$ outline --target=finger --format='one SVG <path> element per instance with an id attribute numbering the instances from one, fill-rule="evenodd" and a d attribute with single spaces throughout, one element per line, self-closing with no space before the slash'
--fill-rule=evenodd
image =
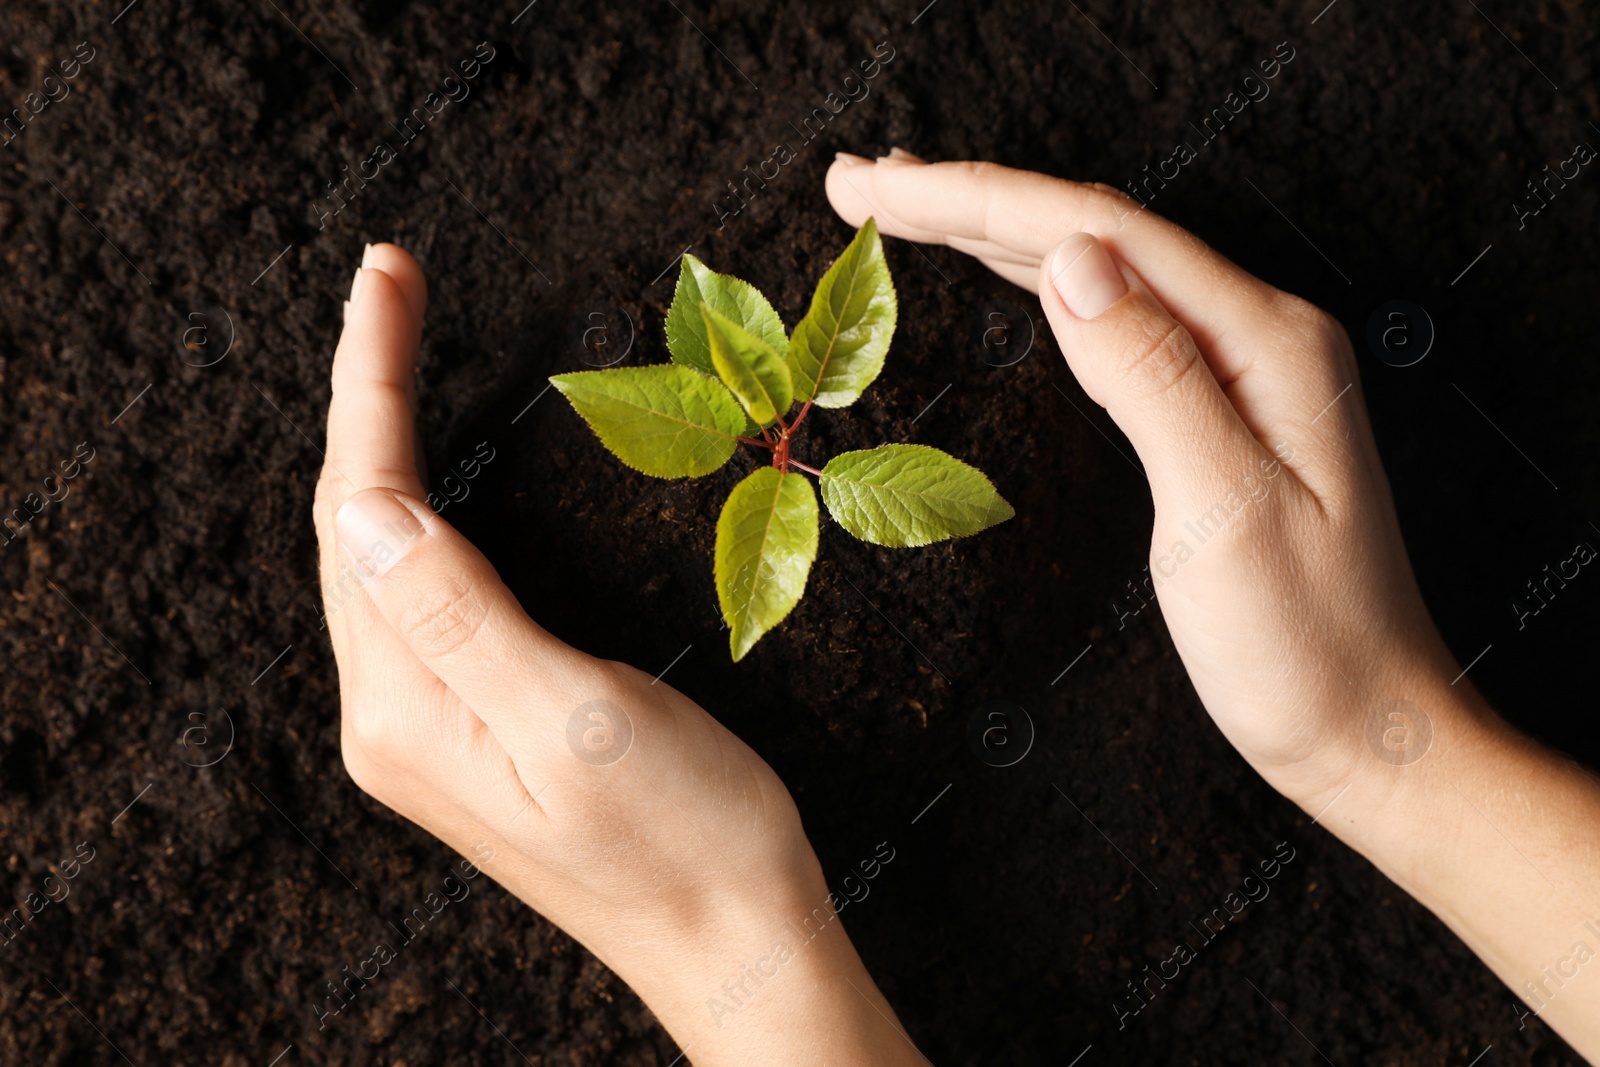
<path id="1" fill-rule="evenodd" d="M 1039 281 L 1039 271 L 1037 266 L 1028 266 L 1011 262 L 979 257 L 980 261 L 992 271 L 1013 284 L 1034 293 L 1038 293 Z"/>
<path id="2" fill-rule="evenodd" d="M 908 233 L 895 235 L 984 240 L 1037 262 L 1072 232 L 1115 234 L 1128 259 L 1167 300 L 1166 287 L 1190 294 L 1196 287 L 1184 284 L 1183 269 L 1141 262 L 1146 253 L 1181 257 L 1189 270 L 1198 263 L 1232 283 L 1244 298 L 1269 296 L 1277 291 L 1126 194 L 1105 185 L 1073 182 L 989 163 L 964 161 L 914 165 L 909 158 L 867 166 L 837 160 L 826 176 L 830 199 L 840 214 L 857 225 L 877 206 Z"/>
<path id="3" fill-rule="evenodd" d="M 324 470 L 318 484 L 314 514 L 319 542 L 325 619 L 347 692 L 362 692 L 375 677 L 407 672 L 408 682 L 424 680 L 421 666 L 390 634 L 360 590 L 358 578 L 338 551 L 332 516 L 348 495 L 375 484 L 420 492 L 413 421 L 415 398 L 413 373 L 427 288 L 415 260 L 391 244 L 368 247 L 362 262 L 382 264 L 396 273 L 367 266 L 357 270 L 345 311 L 345 325 L 334 360 Z"/>
<path id="4" fill-rule="evenodd" d="M 1105 245 L 1088 233 L 1070 236 L 1052 254 L 1039 279 L 1042 306 L 1071 369 L 1090 396 L 1105 407 L 1136 448 L 1144 462 L 1158 509 L 1203 510 L 1246 476 L 1259 477 L 1257 466 L 1268 455 L 1227 400 L 1188 331 L 1169 313 L 1136 273 L 1123 268 Z"/>
<path id="5" fill-rule="evenodd" d="M 1037 271 L 1039 258 L 1018 253 L 986 240 L 973 240 L 957 237 L 948 237 L 945 242 L 950 247 L 986 262 L 1003 262 L 1025 267 Z"/>
<path id="6" fill-rule="evenodd" d="M 398 246 L 388 243 L 368 244 L 363 253 L 362 269 L 378 269 L 389 275 L 405 295 L 416 326 L 418 347 L 428 300 L 428 289 L 424 273 L 414 258 Z M 413 457 L 421 483 L 427 484 L 427 473 L 420 437 L 414 440 Z M 413 413 L 417 408 L 416 379 L 414 374 L 407 378 L 408 397 Z"/>
<path id="7" fill-rule="evenodd" d="M 878 209 L 888 218 L 879 228 L 892 235 L 939 243 L 954 239 L 989 242 L 1036 265 L 1067 236 L 1080 231 L 1114 239 L 1120 253 L 1147 281 L 1159 299 L 1180 319 L 1193 319 L 1202 346 L 1244 313 L 1256 313 L 1277 293 L 1190 234 L 1109 187 L 1067 181 L 987 163 L 963 162 L 861 166 L 837 161 L 826 177 L 830 200 L 843 217 L 857 226 Z"/>
<path id="8" fill-rule="evenodd" d="M 428 289 L 425 276 L 415 258 L 398 246 L 388 243 L 368 244 L 363 253 L 362 268 L 367 269 L 378 269 L 389 275 L 401 288 L 411 309 L 419 334 L 425 315 L 428 298 Z"/>
<path id="9" fill-rule="evenodd" d="M 521 815 L 538 811 L 512 759 L 483 721 L 439 679 L 417 664 L 416 670 L 427 674 L 428 684 L 400 687 L 390 674 L 377 679 L 359 698 L 344 700 L 341 721 L 341 752 L 347 772 L 360 788 L 447 841 L 457 811 L 465 811 L 492 825 L 506 826 Z M 451 784 L 470 783 L 470 789 L 450 788 Z M 377 625 L 388 629 L 380 616 Z"/>
<path id="10" fill-rule="evenodd" d="M 371 488 L 348 498 L 335 517 L 339 542 L 364 580 L 365 591 L 392 629 L 418 659 L 483 719 L 510 752 L 552 749 L 548 709 L 571 709 L 592 694 L 603 680 L 603 664 L 556 639 L 530 619 L 485 557 L 459 533 L 411 495 Z"/>
<path id="11" fill-rule="evenodd" d="M 1315 310 L 1249 274 L 1189 233 L 1108 186 L 1070 182 L 986 163 L 870 164 L 845 155 L 830 168 L 826 181 L 830 200 L 843 219 L 857 225 L 874 215 L 883 233 L 929 243 L 941 243 L 980 257 L 1005 278 L 1015 273 L 993 266 L 1002 261 L 1037 267 L 1068 234 L 1085 231 L 1097 235 L 1144 279 L 1157 300 L 1189 331 L 1242 420 L 1263 440 L 1278 438 L 1303 424 L 1304 406 L 1322 393 L 1326 354 L 1300 340 L 1297 331 Z"/>
<path id="12" fill-rule="evenodd" d="M 327 438 L 327 464 L 346 482 L 349 493 L 379 484 L 422 496 L 414 443 L 414 374 L 421 328 L 402 289 L 387 273 L 371 267 L 357 270 L 347 308 L 345 328 L 334 358 Z"/>
<path id="13" fill-rule="evenodd" d="M 892 147 L 887 155 L 879 158 L 877 162 L 884 163 L 906 162 L 920 164 L 927 164 L 927 160 L 900 147 Z"/>

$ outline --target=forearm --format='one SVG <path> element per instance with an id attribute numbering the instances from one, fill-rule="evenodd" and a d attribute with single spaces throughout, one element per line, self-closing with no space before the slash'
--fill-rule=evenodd
<path id="1" fill-rule="evenodd" d="M 642 953 L 614 963 L 684 1050 L 686 1062 L 702 1067 L 892 1067 L 926 1064 L 865 968 L 833 909 L 819 870 L 814 893 L 789 893 L 790 900 L 751 916 L 724 915 L 713 932 L 696 936 L 673 950 Z"/>
<path id="2" fill-rule="evenodd" d="M 683 990 L 669 1028 L 696 1067 L 902 1067 L 925 1067 L 927 1061 L 917 1052 L 889 1006 L 851 948 L 846 959 L 798 952 L 755 989 L 753 981 L 738 990 L 736 973 L 713 986 Z"/>
<path id="3" fill-rule="evenodd" d="M 1532 742 L 1502 722 L 1464 680 L 1454 686 L 1430 674 L 1419 681 L 1410 699 L 1428 715 L 1433 733 L 1428 751 L 1414 762 L 1374 758 L 1350 778 L 1342 795 L 1322 800 L 1329 808 L 1320 821 L 1441 918 L 1505 981 L 1517 998 L 1592 1061 L 1600 1063 L 1600 780 L 1578 765 Z"/>

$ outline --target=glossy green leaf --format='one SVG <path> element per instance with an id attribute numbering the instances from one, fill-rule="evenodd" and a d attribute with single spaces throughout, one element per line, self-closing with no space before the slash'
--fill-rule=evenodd
<path id="1" fill-rule="evenodd" d="M 897 322 L 897 300 L 875 222 L 869 218 L 843 253 L 819 282 L 809 312 L 796 327 L 788 350 L 796 398 L 832 408 L 848 406 L 856 400 L 881 371 Z"/>
<path id="2" fill-rule="evenodd" d="M 937 449 L 921 445 L 891 444 L 868 450 L 849 452 L 836 456 L 822 469 L 820 481 L 823 499 L 831 515 L 850 533 L 866 542 L 892 547 L 912 547 L 978 532 L 1014 516 L 1014 511 L 981 471 Z"/>
<path id="3" fill-rule="evenodd" d="M 761 425 L 768 425 L 789 409 L 793 402 L 793 385 L 786 358 L 766 342 L 713 308 L 705 306 L 701 309 L 706 328 L 713 366 L 718 376 L 740 401 L 753 421 Z"/>
<path id="4" fill-rule="evenodd" d="M 803 475 L 765 467 L 755 470 L 731 491 L 717 523 L 714 570 L 719 602 L 730 631 L 730 645 L 733 661 L 740 661 L 761 636 L 778 624 L 801 599 L 818 545 L 818 507 L 814 490 Z"/>
<path id="5" fill-rule="evenodd" d="M 682 263 L 673 301 L 667 315 L 665 324 L 669 351 L 674 362 L 693 367 L 707 374 L 714 374 L 705 323 L 701 314 L 701 307 L 711 307 L 768 343 L 781 355 L 787 355 L 789 343 L 782 321 L 770 303 L 755 287 L 740 279 L 712 271 L 695 257 L 686 253 L 682 257 Z"/>
<path id="6" fill-rule="evenodd" d="M 593 429 L 604 445 L 627 465 L 655 477 L 674 478 L 703 475 L 722 466 L 732 456 L 746 421 L 738 400 L 720 383 L 687 367 L 665 364 L 562 374 L 549 379 Z"/>

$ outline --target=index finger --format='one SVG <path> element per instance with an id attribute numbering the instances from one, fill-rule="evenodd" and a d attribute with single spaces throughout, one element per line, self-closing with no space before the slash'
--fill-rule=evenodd
<path id="1" fill-rule="evenodd" d="M 1263 440 L 1289 432 L 1301 432 L 1345 380 L 1345 369 L 1325 357 L 1316 331 L 1304 329 L 1321 313 L 1242 269 L 1194 235 L 1110 186 L 1073 182 L 984 162 L 913 163 L 902 159 L 871 163 L 856 157 L 842 157 L 827 172 L 827 193 L 837 213 L 856 226 L 875 215 L 881 232 L 922 242 L 943 244 L 982 258 L 997 271 L 1038 291 L 1039 266 L 1066 237 L 1082 231 L 1096 236 L 1141 277 L 1154 296 L 1189 332 L 1223 390 L 1251 431 Z"/>
<path id="2" fill-rule="evenodd" d="M 423 496 L 416 456 L 414 425 L 416 397 L 414 376 L 421 336 L 421 308 L 412 306 L 426 292 L 420 269 L 409 255 L 394 246 L 377 246 L 368 253 L 354 279 L 343 332 L 336 351 L 331 374 L 332 393 L 327 426 L 327 465 L 340 475 L 349 493 L 380 484 L 418 496 Z"/>
<path id="3" fill-rule="evenodd" d="M 1186 324 L 1201 346 L 1224 363 L 1217 376 L 1224 381 L 1248 369 L 1249 359 L 1227 340 L 1240 323 L 1265 311 L 1281 294 L 1206 245 L 1203 241 L 1109 186 L 1073 182 L 984 162 L 905 163 L 873 164 L 842 159 L 829 168 L 826 183 L 830 201 L 843 219 L 857 226 L 874 214 L 882 233 L 928 243 L 941 243 L 982 256 L 986 250 L 999 258 L 1034 268 L 1067 237 L 1082 231 L 1097 236 L 1140 273 L 1159 300 Z"/>
<path id="4" fill-rule="evenodd" d="M 417 261 L 393 244 L 369 246 L 354 279 L 332 371 L 333 392 L 328 415 L 325 460 L 314 507 L 329 625 L 336 653 L 341 653 L 349 612 L 361 617 L 367 610 L 352 600 L 349 570 L 337 551 L 332 518 L 347 496 L 379 484 L 422 496 L 414 423 L 416 398 L 414 376 L 427 288 Z"/>

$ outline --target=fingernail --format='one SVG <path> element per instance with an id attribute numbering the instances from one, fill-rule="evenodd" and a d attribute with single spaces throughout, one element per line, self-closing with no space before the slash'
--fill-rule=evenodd
<path id="1" fill-rule="evenodd" d="M 373 247 L 372 243 L 367 243 L 364 247 L 361 263 L 362 269 L 370 266 L 370 259 Z"/>
<path id="2" fill-rule="evenodd" d="M 347 500 L 336 513 L 336 528 L 339 541 L 359 575 L 367 579 L 381 577 L 394 567 L 419 541 L 424 531 L 418 519 L 388 490 L 374 489 L 361 492 Z"/>
<path id="3" fill-rule="evenodd" d="M 922 165 L 926 164 L 926 160 L 900 147 L 892 147 L 890 151 L 886 157 L 882 157 L 881 161 L 912 163 Z"/>
<path id="4" fill-rule="evenodd" d="M 1051 279 L 1057 291 L 1073 315 L 1081 319 L 1093 319 L 1108 308 L 1127 292 L 1126 282 L 1108 250 L 1090 234 L 1080 233 L 1067 238 L 1056 250 L 1051 261 Z"/>
<path id="5" fill-rule="evenodd" d="M 348 298 L 348 302 L 352 304 L 356 303 L 361 285 L 363 272 L 363 268 L 357 268 L 352 279 L 351 287 Z"/>
<path id="6" fill-rule="evenodd" d="M 836 153 L 836 159 L 848 165 L 853 166 L 864 164 L 870 164 L 872 161 L 864 157 L 846 152 L 841 152 Z"/>

